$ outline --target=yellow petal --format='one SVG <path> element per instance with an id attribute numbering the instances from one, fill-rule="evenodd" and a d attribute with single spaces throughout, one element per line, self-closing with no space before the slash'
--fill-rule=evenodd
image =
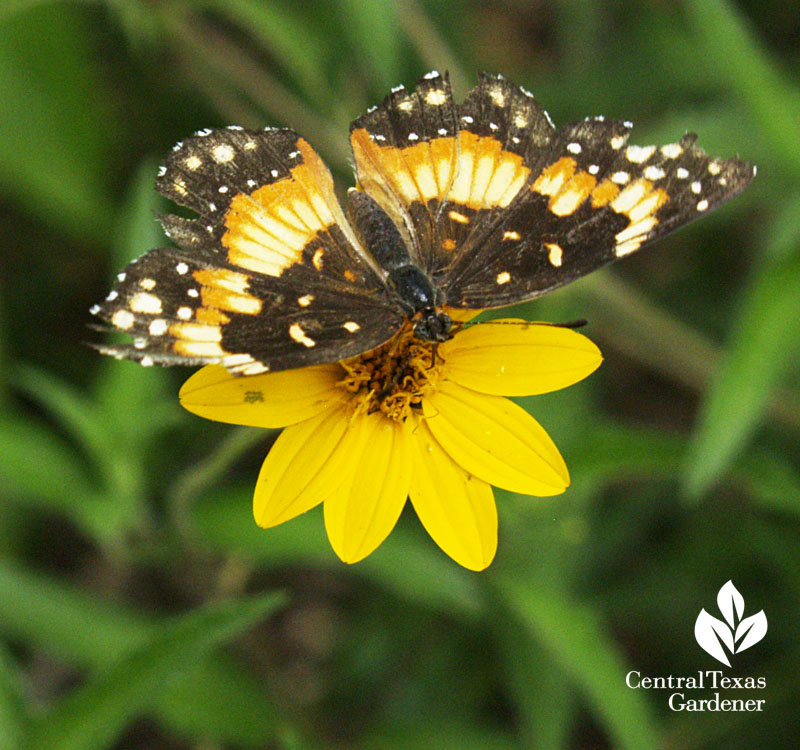
<path id="1" fill-rule="evenodd" d="M 444 382 L 438 391 L 423 400 L 423 411 L 432 434 L 454 461 L 472 474 L 494 485 L 511 491 L 540 496 L 560 494 L 569 485 L 569 474 L 560 453 L 545 431 L 524 409 L 507 399 L 475 392 L 453 383 Z"/>
<path id="2" fill-rule="evenodd" d="M 455 464 L 434 438 L 423 419 L 415 426 L 412 444 L 413 464 L 410 498 L 417 514 L 426 530 L 443 551 L 459 564 L 471 570 L 484 570 L 494 558 L 497 545 L 497 511 L 491 487 Z"/>
<path id="3" fill-rule="evenodd" d="M 307 511 L 324 500 L 343 483 L 347 481 L 354 466 L 350 458 L 353 445 L 361 436 L 357 429 L 349 429 L 345 409 L 332 410 L 285 429 L 277 439 L 263 464 L 257 481 L 254 498 L 254 517 L 260 527 L 273 527 Z"/>
<path id="4" fill-rule="evenodd" d="M 357 466 L 351 480 L 343 485 L 324 501 L 324 513 L 326 530 L 333 549 L 345 563 L 354 563 L 364 558 L 381 544 L 395 526 L 408 495 L 411 474 L 410 433 L 411 423 L 402 424 L 389 419 L 378 412 L 358 420 L 358 428 L 364 432 L 360 445 L 362 452 L 351 459 Z"/>
<path id="5" fill-rule="evenodd" d="M 208 419 L 235 424 L 271 428 L 295 424 L 320 413 L 344 399 L 344 392 L 334 385 L 344 375 L 341 367 L 335 363 L 251 376 L 235 376 L 219 365 L 210 365 L 203 368 L 186 381 L 179 392 L 180 404 L 189 411 Z"/>
<path id="6" fill-rule="evenodd" d="M 509 319 L 477 324 L 457 333 L 454 338 L 440 346 L 439 350 L 446 365 L 446 377 L 464 386 L 483 393 L 511 396 L 535 395 L 561 389 L 581 380 L 593 372 L 602 362 L 601 352 L 591 340 L 573 330 L 561 327 Z"/>

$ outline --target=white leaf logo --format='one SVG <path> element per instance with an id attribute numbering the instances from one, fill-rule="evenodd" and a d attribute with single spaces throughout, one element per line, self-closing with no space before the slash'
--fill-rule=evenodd
<path id="1" fill-rule="evenodd" d="M 717 596 L 717 605 L 725 620 L 723 621 L 709 614 L 705 609 L 701 609 L 695 624 L 695 637 L 699 645 L 708 653 L 726 666 L 731 667 L 728 655 L 740 652 L 761 641 L 767 632 L 767 619 L 763 610 L 754 615 L 743 618 L 744 608 L 744 598 L 729 579 L 720 589 Z"/>

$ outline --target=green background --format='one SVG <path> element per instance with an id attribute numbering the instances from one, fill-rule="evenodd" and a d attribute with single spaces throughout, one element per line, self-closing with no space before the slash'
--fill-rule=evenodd
<path id="1" fill-rule="evenodd" d="M 4 1 L 0 13 L 0 748 L 76 748 L 710 748 L 797 747 L 800 597 L 799 350 L 800 322 L 800 8 L 777 0 L 474 2 L 155 0 L 57 3 Z M 168 207 L 151 190 L 157 166 L 174 142 L 203 126 L 284 124 L 300 131 L 331 165 L 342 189 L 351 183 L 346 125 L 398 83 L 409 85 L 431 68 L 449 69 L 458 99 L 473 85 L 479 68 L 502 73 L 533 91 L 559 125 L 596 113 L 636 122 L 632 143 L 666 143 L 694 130 L 708 152 L 756 161 L 759 176 L 742 196 L 661 243 L 526 307 L 526 317 L 554 321 L 589 318 L 587 332 L 604 350 L 605 364 L 587 381 L 557 394 L 522 400 L 558 443 L 572 472 L 572 486 L 562 497 L 538 499 L 497 492 L 501 536 L 496 562 L 482 575 L 461 569 L 436 548 L 408 508 L 388 541 L 365 562 L 349 567 L 337 561 L 325 538 L 321 509 L 269 532 L 253 525 L 251 491 L 273 433 L 210 423 L 181 411 L 175 393 L 190 371 L 148 369 L 103 358 L 82 343 L 97 339 L 88 312 L 127 261 L 164 242 L 153 214 Z M 723 697 L 767 698 L 764 713 L 678 713 L 667 710 L 668 691 L 627 689 L 625 674 L 684 675 L 717 668 L 736 676 L 766 676 L 762 692 L 723 691 Z M 769 633 L 726 669 L 697 646 L 692 629 L 701 607 L 718 616 L 716 593 L 730 578 L 745 598 L 745 616 L 765 609 Z"/>

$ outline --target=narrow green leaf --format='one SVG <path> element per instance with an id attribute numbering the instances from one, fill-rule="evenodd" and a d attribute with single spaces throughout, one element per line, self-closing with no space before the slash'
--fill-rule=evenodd
<path id="1" fill-rule="evenodd" d="M 770 393 L 800 351 L 800 327 L 796 324 L 800 317 L 800 252 L 791 257 L 766 258 L 756 267 L 753 280 L 744 293 L 739 315 L 733 327 L 729 346 L 722 367 L 715 376 L 700 411 L 686 470 L 685 490 L 690 497 L 699 497 L 725 472 L 750 437 L 766 407 Z"/>
<path id="2" fill-rule="evenodd" d="M 308 98 L 318 103 L 329 95 L 324 75 L 329 51 L 329 40 L 318 32 L 313 23 L 309 23 L 308 9 L 298 5 L 283 7 L 274 3 L 264 3 L 257 0 L 203 0 L 202 4 L 225 15 L 243 29 L 292 76 Z"/>
<path id="3" fill-rule="evenodd" d="M 402 520 L 377 551 L 360 563 L 345 568 L 332 551 L 326 536 L 322 516 L 318 508 L 273 529 L 261 529 L 255 524 L 252 514 L 252 487 L 243 487 L 235 491 L 207 492 L 203 500 L 194 506 L 194 518 L 203 536 L 215 550 L 235 555 L 254 564 L 271 566 L 305 564 L 321 565 L 363 576 L 404 600 L 470 619 L 479 616 L 482 606 L 479 586 L 474 576 L 451 562 L 420 529 L 408 529 Z M 418 522 L 409 518 L 410 526 Z"/>
<path id="4" fill-rule="evenodd" d="M 718 74 L 725 76 L 731 89 L 744 96 L 759 123 L 762 133 L 769 138 L 774 150 L 797 173 L 800 169 L 800 152 L 797 148 L 796 135 L 800 128 L 800 96 L 796 83 L 788 79 L 779 69 L 769 53 L 757 39 L 755 32 L 749 25 L 743 14 L 728 0 L 686 0 L 683 6 L 700 37 L 699 43 L 705 54 L 706 67 L 714 66 Z"/>
<path id="5" fill-rule="evenodd" d="M 90 457 L 100 459 L 106 454 L 109 443 L 109 434 L 103 421 L 99 419 L 89 399 L 79 393 L 70 385 L 52 373 L 24 363 L 18 363 L 12 374 L 12 382 L 17 390 L 41 406 L 55 418 L 71 435 Z"/>
<path id="6" fill-rule="evenodd" d="M 57 703 L 51 712 L 34 725 L 29 750 L 49 750 L 56 747 L 60 750 L 101 750 L 113 742 L 132 719 L 148 709 L 166 687 L 173 683 L 177 676 L 191 668 L 198 658 L 214 647 L 248 630 L 278 608 L 285 601 L 282 594 L 270 593 L 256 597 L 224 604 L 184 615 L 160 627 L 152 637 L 119 660 L 101 674 L 93 678 Z"/>
<path id="7" fill-rule="evenodd" d="M 401 42 L 402 38 L 395 13 L 396 3 L 391 0 L 338 0 L 335 4 L 341 19 L 343 33 L 348 34 L 353 53 L 360 62 L 359 68 L 370 76 L 377 90 L 385 90 L 398 83 L 402 47 Z"/>
<path id="8" fill-rule="evenodd" d="M 4 602 L 0 610 L 0 632 L 11 638 L 36 645 L 68 662 L 90 667 L 99 667 L 120 656 L 128 649 L 142 643 L 152 632 L 153 623 L 76 589 L 66 583 L 61 583 L 40 574 L 36 574 L 7 562 L 0 561 L 0 601 Z"/>
<path id="9" fill-rule="evenodd" d="M 659 745 L 660 730 L 643 695 L 627 687 L 625 680 L 627 670 L 621 653 L 595 611 L 591 608 L 571 599 L 565 591 L 551 589 L 537 581 L 526 584 L 509 579 L 499 581 L 498 591 L 510 615 L 519 620 L 530 634 L 571 677 L 592 708 L 597 721 L 606 731 L 614 746 L 628 750 L 648 750 Z"/>
<path id="10" fill-rule="evenodd" d="M 0 101 L 5 103 L 3 115 L 0 119 L 0 191 L 24 205 L 48 224 L 55 224 L 77 237 L 102 241 L 107 234 L 107 218 L 110 214 L 108 165 L 114 138 L 118 136 L 114 106 L 115 97 L 100 74 L 101 67 L 92 55 L 94 35 L 90 18 L 83 9 L 65 4 L 47 3 L 28 8 L 24 13 L 0 16 Z"/>
<path id="11" fill-rule="evenodd" d="M 159 629 L 158 620 L 135 613 L 120 603 L 105 602 L 65 582 L 58 582 L 43 575 L 30 572 L 6 562 L 0 562 L 0 633 L 9 638 L 56 655 L 63 661 L 97 672 L 150 642 Z M 198 658 L 194 666 L 163 689 L 153 709 L 165 726 L 193 736 L 212 738 L 224 743 L 258 746 L 258 733 L 263 737 L 275 724 L 274 712 L 266 689 L 236 663 L 220 654 L 211 654 L 204 658 Z M 235 710 L 221 712 L 213 710 L 220 705 L 235 706 Z M 241 722 L 247 712 L 251 717 L 249 722 Z"/>
<path id="12" fill-rule="evenodd" d="M 22 695 L 22 689 L 14 663 L 4 644 L 0 643 L 0 750 L 17 750 L 21 745 L 22 738 L 27 728 L 27 718 Z"/>
<path id="13" fill-rule="evenodd" d="M 800 474 L 789 458 L 762 450 L 754 450 L 743 456 L 731 469 L 731 482 L 746 491 L 756 503 L 769 510 L 800 515 Z"/>
<path id="14" fill-rule="evenodd" d="M 95 493 L 79 457 L 48 428 L 29 417 L 2 414 L 0 418 L 0 431 L 4 437 L 0 442 L 0 475 L 3 479 L 3 490 L 9 495 L 34 505 L 70 512 L 71 498 L 76 495 L 85 498 L 91 503 Z M 69 487 L 71 492 L 65 492 L 65 487 Z"/>
<path id="15" fill-rule="evenodd" d="M 174 681 L 164 686 L 154 706 L 160 721 L 175 731 L 187 736 L 200 737 L 220 743 L 262 748 L 268 738 L 273 737 L 281 723 L 276 706 L 271 700 L 263 683 L 241 665 L 221 654 L 211 653 L 191 666 Z"/>
<path id="16" fill-rule="evenodd" d="M 495 646 L 499 653 L 509 696 L 520 727 L 519 732 L 522 747 L 536 747 L 539 750 L 559 750 L 568 746 L 572 721 L 574 717 L 574 694 L 567 675 L 557 662 L 532 638 L 524 625 L 515 618 L 496 617 L 491 619 L 491 627 L 497 636 Z"/>

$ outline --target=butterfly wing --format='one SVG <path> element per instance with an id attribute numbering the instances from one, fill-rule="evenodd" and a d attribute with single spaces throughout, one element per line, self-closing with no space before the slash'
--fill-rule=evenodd
<path id="1" fill-rule="evenodd" d="M 127 266 L 107 299 L 91 311 L 113 327 L 132 335 L 133 345 L 100 347 L 104 352 L 150 364 L 190 364 L 221 363 L 234 373 L 251 374 L 338 360 L 368 350 L 388 339 L 401 325 L 404 317 L 387 291 L 380 270 L 360 246 L 336 199 L 330 173 L 311 147 L 291 130 L 252 131 L 236 128 L 200 132 L 193 138 L 178 144 L 160 171 L 156 186 L 164 195 L 199 214 L 194 220 L 170 215 L 162 218 L 165 231 L 179 247 L 156 249 Z"/>
<path id="2" fill-rule="evenodd" d="M 558 131 L 533 174 L 504 214 L 487 223 L 477 217 L 475 229 L 461 246 L 439 282 L 446 291 L 447 304 L 456 307 L 497 307 L 533 299 L 629 254 L 711 210 L 744 189 L 756 171 L 746 162 L 713 158 L 695 145 L 696 137 L 690 133 L 678 142 L 659 147 L 627 145 L 629 124 L 591 119 Z"/>
<path id="3" fill-rule="evenodd" d="M 595 118 L 558 130 L 530 93 L 500 76 L 483 75 L 461 105 L 454 104 L 447 77 L 432 72 L 418 83 L 413 94 L 399 86 L 381 105 L 352 123 L 351 138 L 359 182 L 384 208 L 407 236 L 415 260 L 444 293 L 448 306 L 462 308 L 498 307 L 534 298 L 623 256 L 700 215 L 742 190 L 755 172 L 746 162 L 709 158 L 696 144 L 692 134 L 662 148 L 626 146 L 631 124 Z"/>

